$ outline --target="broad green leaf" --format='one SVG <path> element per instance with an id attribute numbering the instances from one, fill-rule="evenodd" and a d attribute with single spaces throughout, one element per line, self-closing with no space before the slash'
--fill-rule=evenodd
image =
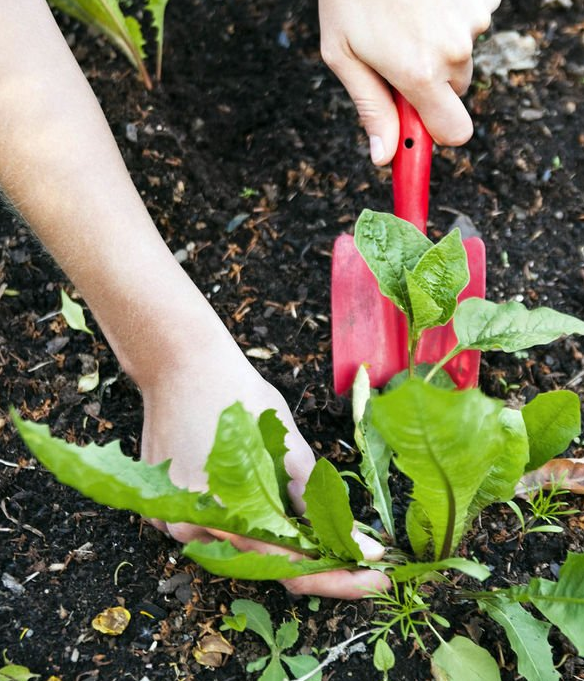
<path id="1" fill-rule="evenodd" d="M 21 420 L 13 409 L 11 413 L 16 427 L 27 446 L 37 459 L 62 483 L 70 486 L 97 502 L 111 507 L 130 510 L 141 515 L 173 523 L 184 522 L 228 531 L 287 546 L 292 549 L 311 548 L 306 537 L 279 539 L 271 532 L 258 528 L 249 529 L 246 521 L 235 516 L 228 516 L 226 509 L 219 505 L 210 494 L 190 491 L 174 486 L 168 475 L 170 460 L 157 465 L 150 465 L 140 461 L 135 461 L 123 454 L 117 440 L 104 446 L 92 444 L 82 447 L 51 436 L 47 426 Z"/>
<path id="2" fill-rule="evenodd" d="M 386 672 L 393 668 L 395 664 L 395 656 L 392 650 L 385 640 L 379 637 L 376 642 L 374 652 L 373 662 L 376 669 L 382 672 Z"/>
<path id="3" fill-rule="evenodd" d="M 526 429 L 520 411 L 507 408 L 503 408 L 499 414 L 498 421 L 503 436 L 501 446 L 487 474 L 484 478 L 469 508 L 466 521 L 466 527 L 469 528 L 482 510 L 493 503 L 506 502 L 513 498 L 516 486 L 522 475 L 529 456 L 529 447 Z"/>
<path id="4" fill-rule="evenodd" d="M 351 535 L 354 520 L 350 507 L 348 497 L 343 480 L 332 464 L 325 459 L 321 458 L 317 462 L 312 471 L 306 486 L 303 498 L 306 503 L 305 517 L 309 520 L 316 535 L 323 546 L 330 550 L 341 559 L 359 561 L 364 558 L 360 548 Z"/>
<path id="5" fill-rule="evenodd" d="M 502 403 L 487 397 L 478 390 L 452 391 L 436 388 L 418 379 L 412 379 L 399 388 L 373 400 L 373 423 L 395 453 L 395 465 L 414 481 L 413 496 L 430 521 L 435 560 L 446 558 L 455 550 L 462 536 L 469 507 L 484 479 L 503 446 L 505 438 L 499 419 Z"/>
<path id="6" fill-rule="evenodd" d="M 421 557 L 429 554 L 433 547 L 432 538 L 432 525 L 426 509 L 418 502 L 415 499 L 410 501 L 409 505 L 406 512 L 406 532 L 413 550 L 416 556 Z"/>
<path id="7" fill-rule="evenodd" d="M 389 468 L 391 460 L 391 452 L 380 435 L 371 424 L 371 410 L 370 397 L 376 395 L 377 391 L 370 388 L 369 378 L 365 367 L 361 366 L 357 374 L 353 387 L 352 401 L 355 426 L 354 438 L 362 457 L 360 464 L 360 471 L 368 490 L 372 497 L 372 504 L 378 513 L 385 529 L 391 538 L 395 533 L 391 497 L 388 484 Z"/>
<path id="8" fill-rule="evenodd" d="M 271 659 L 268 665 L 257 681 L 287 681 L 288 677 L 278 657 L 274 656 Z"/>
<path id="9" fill-rule="evenodd" d="M 162 60 L 164 41 L 164 22 L 166 6 L 169 0 L 147 0 L 145 7 L 151 14 L 152 18 L 152 24 L 156 32 L 157 54 L 157 60 L 156 77 L 160 82 L 162 70 Z"/>
<path id="10" fill-rule="evenodd" d="M 500 681 L 500 673 L 496 661 L 486 650 L 474 643 L 470 639 L 460 636 L 455 636 L 448 642 L 443 641 L 432 656 L 432 673 L 435 681 Z"/>
<path id="11" fill-rule="evenodd" d="M 231 610 L 236 617 L 245 615 L 247 628 L 257 634 L 263 639 L 270 649 L 274 649 L 276 645 L 272 623 L 269 613 L 265 607 L 259 603 L 246 599 L 235 599 L 231 605 Z"/>
<path id="12" fill-rule="evenodd" d="M 390 214 L 364 210 L 361 214 L 355 226 L 355 244 L 377 280 L 382 294 L 390 298 L 398 308 L 410 315 L 411 310 L 405 277 L 406 270 L 412 271 L 424 253 L 432 247 L 432 242 L 413 225 Z"/>
<path id="13" fill-rule="evenodd" d="M 580 656 L 584 656 L 584 628 L 582 624 L 584 620 L 584 553 L 575 553 L 569 552 L 566 561 L 560 570 L 558 582 L 554 582 L 543 578 L 532 578 L 527 586 L 513 587 L 505 591 L 503 595 L 508 596 L 513 600 L 524 602 L 529 601 L 550 621 L 561 630 L 564 635 L 569 638 L 577 649 Z"/>
<path id="14" fill-rule="evenodd" d="M 529 440 L 529 453 L 530 457 L 525 470 L 530 471 L 541 467 L 548 461 L 566 450 L 573 438 L 577 437 L 581 431 L 580 401 L 577 395 L 570 391 L 563 390 L 541 394 L 524 407 L 521 412 L 525 423 Z"/>
<path id="15" fill-rule="evenodd" d="M 486 566 L 463 558 L 453 557 L 439 561 L 424 563 L 409 563 L 396 567 L 391 573 L 392 578 L 399 582 L 411 580 L 433 572 L 454 569 L 482 582 L 491 576 L 491 572 Z"/>
<path id="16" fill-rule="evenodd" d="M 31 679 L 41 677 L 37 674 L 31 673 L 29 669 L 20 665 L 8 664 L 0 668 L 0 681 L 28 681 Z"/>
<path id="17" fill-rule="evenodd" d="M 226 615 L 221 618 L 223 623 L 220 628 L 221 631 L 230 630 L 241 632 L 245 631 L 247 623 L 247 619 L 245 614 L 241 613 L 239 615 L 233 616 Z"/>
<path id="18" fill-rule="evenodd" d="M 514 352 L 538 345 L 548 344 L 564 335 L 575 334 L 584 334 L 584 322 L 574 317 L 543 307 L 530 311 L 523 305 L 517 302 L 498 304 L 478 298 L 470 298 L 460 303 L 454 315 L 454 328 L 458 341 L 457 351 L 468 349 L 476 349 L 484 351 L 501 349 L 506 352 Z"/>
<path id="19" fill-rule="evenodd" d="M 234 515 L 246 520 L 250 528 L 261 528 L 282 536 L 296 537 L 300 534 L 292 521 L 286 517 L 285 510 L 280 497 L 278 483 L 272 459 L 264 446 L 261 431 L 252 415 L 245 411 L 241 403 L 237 403 L 223 411 L 220 417 L 214 444 L 205 465 L 210 493 L 219 497 L 226 508 L 228 516 Z"/>
<path id="20" fill-rule="evenodd" d="M 430 384 L 436 387 L 452 390 L 456 389 L 456 384 L 444 369 L 439 369 L 430 380 Z M 408 369 L 405 369 L 392 377 L 383 389 L 383 393 L 397 388 L 404 383 L 410 378 Z M 434 369 L 434 365 L 427 363 L 416 364 L 414 371 L 414 375 L 423 379 Z"/>
<path id="21" fill-rule="evenodd" d="M 200 565 L 209 572 L 221 576 L 231 577 L 237 579 L 262 580 L 269 580 L 290 579 L 296 577 L 339 569 L 353 567 L 345 562 L 328 558 L 323 558 L 315 560 L 303 559 L 292 562 L 287 555 L 279 554 L 262 554 L 251 551 L 242 552 L 232 546 L 229 541 L 215 541 L 208 543 L 203 543 L 195 540 L 188 543 L 183 550 L 184 555 Z"/>
<path id="22" fill-rule="evenodd" d="M 290 648 L 295 644 L 298 639 L 298 623 L 296 620 L 292 619 L 281 624 L 276 633 L 276 644 L 280 650 L 285 650 Z"/>
<path id="23" fill-rule="evenodd" d="M 93 335 L 93 333 L 86 325 L 83 308 L 79 304 L 74 302 L 62 288 L 61 290 L 61 296 L 62 306 L 60 311 L 69 327 L 75 330 L 78 330 Z"/>
<path id="24" fill-rule="evenodd" d="M 412 326 L 417 338 L 424 329 L 433 327 L 439 325 L 439 320 L 443 314 L 443 309 L 421 285 L 413 273 L 406 271 L 405 273 L 406 283 L 411 306 L 411 316 Z"/>
<path id="25" fill-rule="evenodd" d="M 264 444 L 273 461 L 279 490 L 280 498 L 285 506 L 289 504 L 288 489 L 288 484 L 291 479 L 286 470 L 284 462 L 284 458 L 288 450 L 285 443 L 285 438 L 288 432 L 286 428 L 277 416 L 275 409 L 270 409 L 263 412 L 260 416 L 258 422 Z"/>
<path id="26" fill-rule="evenodd" d="M 300 655 L 292 656 L 282 655 L 281 658 L 288 666 L 294 675 L 295 678 L 300 678 L 314 670 L 318 667 L 319 663 L 317 659 L 308 655 Z M 322 673 L 320 670 L 311 677 L 311 681 L 322 681 Z"/>
<path id="27" fill-rule="evenodd" d="M 518 603 L 513 603 L 500 598 L 487 601 L 479 601 L 479 606 L 488 613 L 490 617 L 503 627 L 511 646 L 518 658 L 518 672 L 529 681 L 555 681 L 561 678 L 554 666 L 552 650 L 548 640 L 548 636 L 551 625 L 536 619 Z"/>
<path id="28" fill-rule="evenodd" d="M 266 665 L 272 656 L 268 655 L 267 656 L 263 656 L 256 659 L 246 664 L 246 671 L 250 673 L 261 671 L 266 667 Z"/>
<path id="29" fill-rule="evenodd" d="M 462 243 L 460 230 L 455 229 L 424 253 L 407 279 L 417 331 L 433 326 L 447 324 L 456 309 L 458 296 L 469 282 L 469 272 L 466 252 Z M 414 282 L 419 291 L 414 295 L 411 286 Z M 425 321 L 419 325 L 416 316 Z M 420 291 L 424 293 L 425 297 L 421 295 Z"/>

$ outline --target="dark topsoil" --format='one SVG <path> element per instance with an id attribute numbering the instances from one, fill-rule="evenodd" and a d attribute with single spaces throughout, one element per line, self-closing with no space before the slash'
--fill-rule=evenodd
<path id="1" fill-rule="evenodd" d="M 331 387 L 329 304 L 329 269 L 334 236 L 350 228 L 363 207 L 385 210 L 391 207 L 389 171 L 374 169 L 367 158 L 367 144 L 347 95 L 319 59 L 316 8 L 309 2 L 176 0 L 169 4 L 164 82 L 152 93 L 145 92 L 124 60 L 108 46 L 65 18 L 61 23 L 106 113 L 134 179 L 171 250 L 187 256 L 183 266 L 209 298 L 243 348 L 270 347 L 275 354 L 258 369 L 285 394 L 306 437 L 319 454 L 350 466 L 351 419 L 347 403 L 336 398 Z M 0 489 L 0 569 L 25 585 L 20 595 L 0 585 L 0 649 L 7 649 L 8 657 L 47 678 L 51 673 L 63 679 L 245 679 L 245 663 L 266 651 L 255 635 L 234 635 L 236 652 L 221 669 L 202 669 L 191 654 L 196 641 L 239 596 L 263 602 L 276 620 L 299 616 L 302 647 L 323 649 L 366 627 L 373 604 L 323 601 L 318 612 L 309 611 L 307 599 L 293 600 L 279 584 L 237 582 L 210 576 L 180 556 L 180 547 L 127 513 L 100 508 L 60 485 L 31 458 L 7 421 L 7 405 L 16 405 L 26 417 L 49 423 L 57 433 L 77 442 L 121 440 L 127 453 L 139 452 L 141 400 L 98 332 L 94 338 L 70 330 L 57 318 L 38 324 L 37 319 L 59 307 L 59 289 L 72 286 L 9 212 L 1 212 L 0 278 L 20 295 L 0 299 L 0 383 L 2 387 Z M 536 12 L 531 0 L 504 5 L 495 18 L 495 30 L 512 28 L 535 35 L 541 50 L 537 69 L 473 86 L 467 100 L 477 129 L 465 148 L 435 150 L 429 232 L 437 237 L 447 231 L 459 211 L 469 216 L 487 243 L 489 296 L 492 300 L 520 300 L 583 316 L 584 2 L 578 0 L 570 10 L 552 6 Z M 478 556 L 494 569 L 494 586 L 525 582 L 529 575 L 555 576 L 568 551 L 584 547 L 584 508 L 579 498 L 567 497 L 580 512 L 568 521 L 563 535 L 531 535 L 519 544 L 513 515 L 505 508 L 488 511 L 461 550 Z M 524 359 L 493 354 L 483 358 L 481 382 L 488 394 L 530 399 L 539 391 L 565 386 L 582 392 L 583 356 L 578 338 L 531 351 Z M 515 659 L 498 627 L 479 615 L 470 603 L 453 603 L 450 590 L 435 588 L 436 609 L 452 622 L 451 632 L 471 636 L 495 654 L 506 680 L 517 678 Z M 391 679 L 430 679 L 429 657 L 395 637 L 396 664 Z M 91 619 L 103 609 L 121 603 L 133 613 L 131 625 L 118 640 L 92 630 Z M 377 678 L 370 651 L 337 661 L 324 675 L 335 680 Z M 118 380 L 88 396 L 75 391 L 83 353 L 98 357 L 102 378 Z M 555 629 L 550 636 L 563 679 L 581 678 L 584 663 Z M 159 582 L 180 573 L 190 586 L 166 595 L 158 591 Z M 372 519 L 365 499 L 354 504 L 359 517 Z M 542 112 L 537 120 L 525 121 L 525 108 Z M 240 195 L 245 186 L 259 191 L 249 199 Z"/>

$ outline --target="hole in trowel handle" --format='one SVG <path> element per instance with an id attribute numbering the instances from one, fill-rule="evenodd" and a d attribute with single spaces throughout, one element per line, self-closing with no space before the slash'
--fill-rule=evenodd
<path id="1" fill-rule="evenodd" d="M 404 144 L 407 149 L 409 149 L 413 148 L 414 144 L 414 140 L 411 138 L 407 138 L 404 140 Z"/>

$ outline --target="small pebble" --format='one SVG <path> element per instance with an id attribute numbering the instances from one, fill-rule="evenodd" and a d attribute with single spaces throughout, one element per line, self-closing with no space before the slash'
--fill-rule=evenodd
<path id="1" fill-rule="evenodd" d="M 25 591 L 25 589 L 19 581 L 11 575 L 7 573 L 3 573 L 1 579 L 3 586 L 17 596 L 22 595 Z"/>
<path id="2" fill-rule="evenodd" d="M 544 115 L 544 111 L 539 109 L 529 108 L 520 109 L 518 115 L 520 119 L 527 122 L 531 122 L 536 121 L 542 119 Z"/>
<path id="3" fill-rule="evenodd" d="M 183 585 L 188 584 L 192 581 L 192 577 L 188 574 L 184 573 L 179 573 L 174 575 L 167 580 L 160 583 L 157 589 L 158 593 L 163 594 L 171 594 L 175 592 L 179 586 Z"/>
<path id="4" fill-rule="evenodd" d="M 177 588 L 174 595 L 184 606 L 189 603 L 193 595 L 193 592 L 190 584 L 183 584 Z"/>
<path id="5" fill-rule="evenodd" d="M 126 137 L 130 142 L 134 143 L 138 143 L 138 129 L 136 125 L 132 123 L 127 123 L 125 133 Z"/>
<path id="6" fill-rule="evenodd" d="M 189 257 L 188 251 L 185 249 L 180 249 L 174 253 L 174 256 L 178 263 L 181 264 L 187 261 Z"/>

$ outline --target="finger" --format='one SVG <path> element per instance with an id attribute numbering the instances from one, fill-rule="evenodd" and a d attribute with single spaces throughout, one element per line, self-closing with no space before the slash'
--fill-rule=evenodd
<path id="1" fill-rule="evenodd" d="M 172 538 L 181 543 L 187 543 L 194 540 L 202 541 L 206 543 L 213 540 L 215 537 L 211 534 L 207 528 L 186 523 L 175 523 L 173 524 L 168 524 L 167 527 L 168 533 Z"/>
<path id="2" fill-rule="evenodd" d="M 351 97 L 356 107 L 362 123 L 369 137 L 371 158 L 374 164 L 381 166 L 390 162 L 396 151 L 399 135 L 399 121 L 396 108 L 387 83 L 384 79 L 371 68 L 357 59 L 344 54 L 337 58 L 328 56 L 323 53 L 323 58 L 341 81 Z"/>
<path id="3" fill-rule="evenodd" d="M 390 588 L 390 579 L 379 571 L 369 570 L 362 570 L 354 572 L 346 570 L 339 570 L 280 581 L 289 592 L 298 595 L 312 595 L 324 597 L 354 600 L 362 598 L 373 591 Z"/>
<path id="4" fill-rule="evenodd" d="M 351 534 L 361 550 L 366 561 L 367 560 L 374 561 L 381 560 L 385 553 L 385 548 L 377 541 L 365 534 L 354 528 Z"/>
<path id="5" fill-rule="evenodd" d="M 408 88 L 408 92 L 403 92 L 404 96 L 418 111 L 429 133 L 438 144 L 449 146 L 459 146 L 467 142 L 473 134 L 473 126 L 472 121 L 461 100 L 448 83 L 429 84 L 427 88 L 417 90 Z"/>
<path id="6" fill-rule="evenodd" d="M 450 81 L 450 85 L 455 93 L 460 97 L 464 95 L 467 92 L 472 80 L 473 70 L 473 64 L 472 59 L 468 59 L 467 61 L 459 65 L 454 69 L 452 71 Z"/>

